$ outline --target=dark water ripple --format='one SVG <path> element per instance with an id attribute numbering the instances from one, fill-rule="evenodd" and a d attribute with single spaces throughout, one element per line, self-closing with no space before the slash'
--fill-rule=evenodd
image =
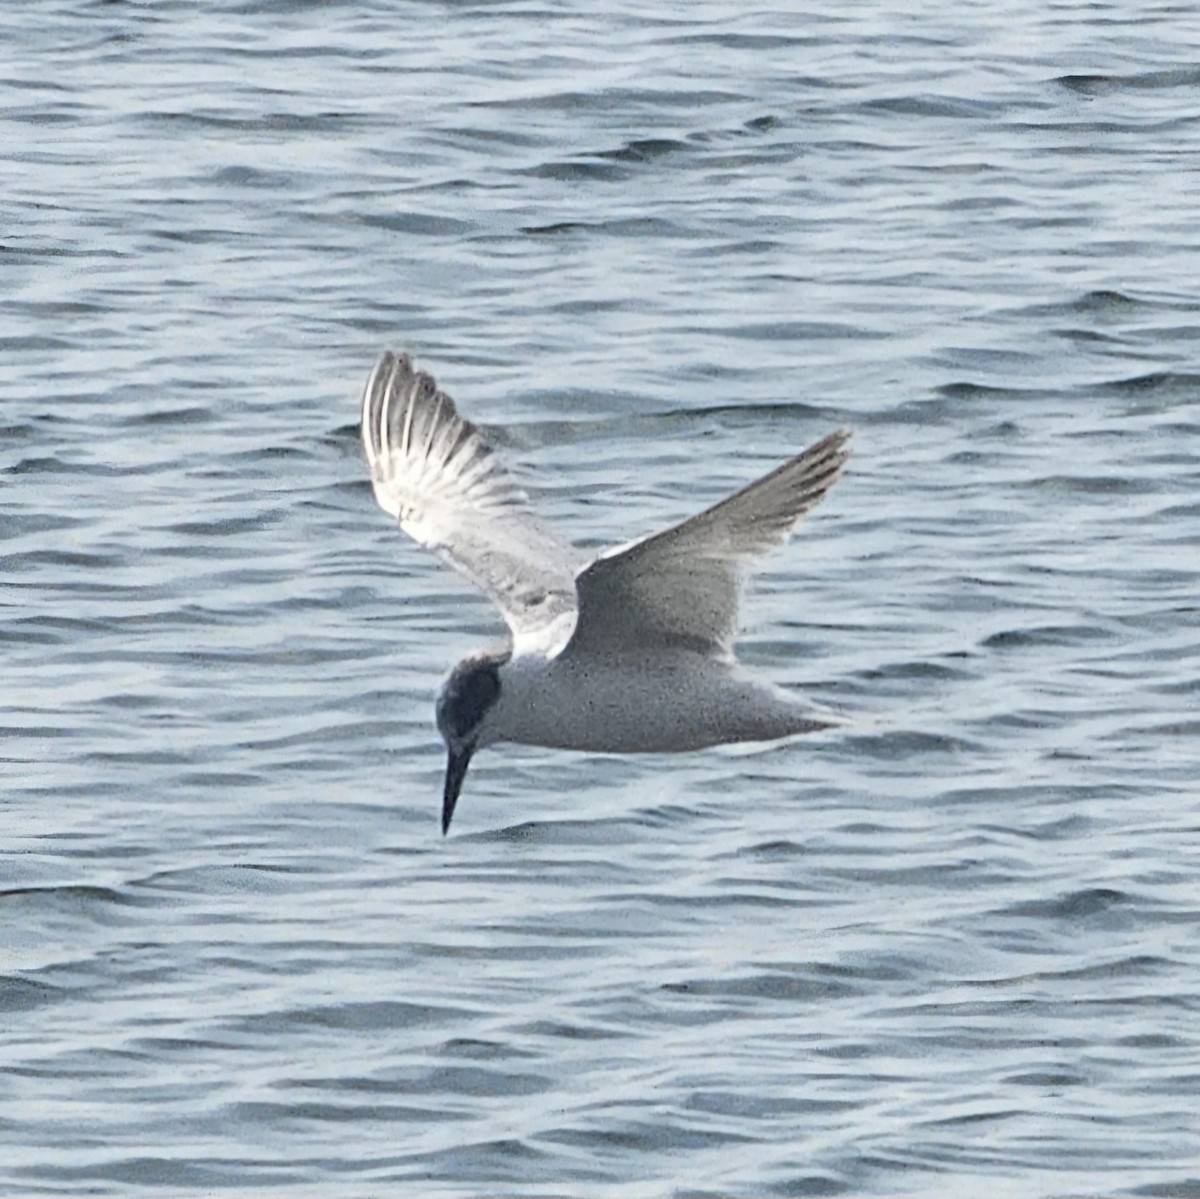
<path id="1" fill-rule="evenodd" d="M 1200 907 L 1196 895 L 1200 634 L 1200 305 L 1195 218 L 1200 20 L 1186 4 L 777 9 L 345 4 L 125 5 L 62 0 L 2 16 L 0 379 L 0 778 L 0 1194 L 819 1195 L 885 1193 L 1178 1196 L 1200 1194 Z M 849 717 L 848 728 L 806 743 L 638 761 L 507 748 L 477 762 L 453 838 L 437 837 L 438 753 L 429 708 L 438 677 L 464 648 L 495 633 L 489 608 L 396 535 L 373 507 L 354 428 L 357 387 L 383 345 L 411 347 L 533 479 L 545 512 L 585 545 L 625 538 L 696 509 L 837 423 L 857 426 L 853 469 L 787 553 L 771 560 L 750 602 L 746 660 Z"/>

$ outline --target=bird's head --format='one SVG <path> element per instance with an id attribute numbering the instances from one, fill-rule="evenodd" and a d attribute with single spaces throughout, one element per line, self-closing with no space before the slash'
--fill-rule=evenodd
<path id="1" fill-rule="evenodd" d="M 485 653 L 466 658 L 455 667 L 441 688 L 436 705 L 437 726 L 446 744 L 448 756 L 443 800 L 442 821 L 443 835 L 447 832 L 472 755 L 481 745 L 487 743 L 486 724 L 499 699 L 501 690 L 500 669 L 508 654 Z"/>

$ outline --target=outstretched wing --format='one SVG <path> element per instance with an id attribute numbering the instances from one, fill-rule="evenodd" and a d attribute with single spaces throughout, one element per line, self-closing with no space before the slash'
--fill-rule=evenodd
<path id="1" fill-rule="evenodd" d="M 748 564 L 784 540 L 799 517 L 818 504 L 839 477 L 848 458 L 849 430 L 839 430 L 818 441 L 803 453 L 704 512 L 668 530 L 602 554 L 578 575 L 579 611 L 575 632 L 566 652 L 583 654 L 688 647 L 703 653 L 725 655 L 732 653 L 744 576 Z"/>
<path id="2" fill-rule="evenodd" d="M 500 609 L 512 633 L 515 652 L 556 653 L 568 640 L 576 622 L 575 554 L 536 519 L 524 495 L 473 425 L 459 416 L 453 402 L 428 374 L 415 370 L 407 354 L 383 353 L 367 380 L 362 400 L 362 437 L 377 501 L 415 541 L 437 553 L 490 596 Z"/>

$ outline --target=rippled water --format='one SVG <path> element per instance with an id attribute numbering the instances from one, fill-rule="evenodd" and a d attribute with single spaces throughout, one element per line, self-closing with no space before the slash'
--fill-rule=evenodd
<path id="1" fill-rule="evenodd" d="M 0 640 L 3 646 L 0 925 L 0 1191 L 6 1194 L 570 1195 L 1200 1195 L 1199 669 L 1200 262 L 1196 236 L 1200 19 L 1191 3 L 833 5 L 747 11 L 735 5 L 77 3 L 7 8 L 0 18 L 4 178 L 0 243 Z M 505 449 L 566 535 L 590 545 L 627 538 L 691 513 L 840 423 L 858 428 L 851 471 L 760 579 L 742 652 L 749 663 L 852 718 L 848 730 L 782 746 L 630 760 L 507 747 L 479 755 L 448 840 L 437 831 L 441 761 L 431 702 L 443 671 L 496 627 L 487 604 L 392 530 L 372 501 L 357 447 L 357 389 L 383 346 L 411 349 Z"/>

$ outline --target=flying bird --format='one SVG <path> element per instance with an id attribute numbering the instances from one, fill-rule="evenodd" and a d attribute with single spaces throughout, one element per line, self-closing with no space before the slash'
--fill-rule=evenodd
<path id="1" fill-rule="evenodd" d="M 451 398 L 405 354 L 383 353 L 369 375 L 362 398 L 362 437 L 376 500 L 412 539 L 434 551 L 492 598 L 510 631 L 502 646 L 473 653 L 454 666 L 437 696 L 436 721 L 448 752 L 441 825 L 447 833 L 472 756 L 482 747 L 504 741 L 596 752 L 675 752 L 740 741 L 769 741 L 830 727 L 783 689 L 750 673 L 735 660 L 733 647 L 746 568 L 786 538 L 796 521 L 821 501 L 845 468 L 850 430 L 835 431 L 731 496 L 672 528 L 588 557 L 559 539 L 535 516 L 529 502 L 475 425 L 460 416 Z"/>

